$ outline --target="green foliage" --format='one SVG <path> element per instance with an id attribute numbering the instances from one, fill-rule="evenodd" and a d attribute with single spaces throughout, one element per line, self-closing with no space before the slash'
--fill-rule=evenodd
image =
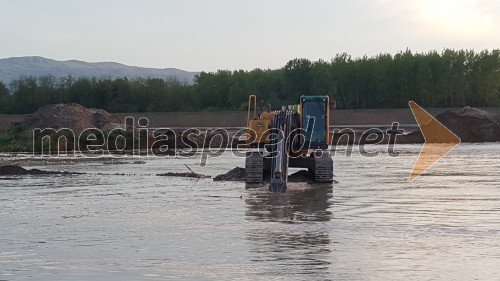
<path id="1" fill-rule="evenodd" d="M 10 94 L 5 84 L 3 84 L 0 80 L 0 113 L 5 112 L 8 110 L 9 104 L 9 96 Z"/>
<path id="2" fill-rule="evenodd" d="M 235 71 L 221 70 L 214 72 L 202 72 L 196 76 L 194 85 L 187 85 L 175 80 L 151 79 L 105 78 L 75 78 L 70 76 L 57 79 L 51 76 L 37 78 L 31 77 L 24 77 L 14 81 L 7 87 L 0 81 L 0 113 L 29 113 L 46 104 L 76 102 L 88 107 L 102 108 L 112 112 L 210 111 L 246 109 L 247 95 L 255 92 L 260 99 L 277 107 L 281 105 L 296 103 L 301 95 L 328 95 L 337 100 L 337 105 L 341 108 L 393 108 L 406 107 L 409 99 L 427 107 L 500 106 L 500 50 L 484 51 L 477 53 L 472 50 L 458 50 L 446 49 L 441 52 L 413 53 L 409 50 L 399 52 L 394 55 L 382 54 L 372 57 L 353 58 L 346 53 L 338 54 L 329 62 L 321 60 L 314 62 L 304 59 L 293 59 L 282 68 L 274 70 L 255 69 L 250 71 L 239 70 Z"/>
<path id="3" fill-rule="evenodd" d="M 0 132 L 0 152 L 28 152 L 32 150 L 32 139 L 30 135 L 22 132 L 22 128 L 19 124 L 15 123 L 8 129 L 6 131 Z"/>

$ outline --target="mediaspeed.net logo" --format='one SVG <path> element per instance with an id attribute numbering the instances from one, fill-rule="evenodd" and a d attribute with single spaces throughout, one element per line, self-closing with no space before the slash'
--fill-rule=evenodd
<path id="1" fill-rule="evenodd" d="M 136 124 L 134 117 L 126 117 L 123 126 L 115 128 L 109 131 L 103 131 L 96 128 L 89 128 L 80 132 L 75 132 L 67 127 L 58 129 L 48 128 L 43 129 L 37 128 L 33 130 L 33 157 L 50 157 L 73 156 L 88 158 L 110 157 L 115 158 L 122 158 L 130 155 L 141 157 L 200 157 L 200 166 L 206 166 L 209 158 L 219 157 L 229 150 L 235 157 L 246 157 L 249 145 L 242 140 L 256 133 L 248 128 L 238 128 L 232 131 L 222 128 L 201 129 L 197 128 L 180 129 L 164 128 L 148 128 L 149 120 L 144 117 L 138 119 Z M 452 150 L 461 142 L 460 138 L 414 102 L 410 100 L 409 105 L 425 141 L 420 153 L 408 178 L 413 181 Z M 340 138 L 347 138 L 347 147 L 344 151 L 346 157 L 352 156 L 353 147 L 357 146 L 356 150 L 362 157 L 376 157 L 380 155 L 380 151 L 371 151 L 365 145 L 386 145 L 388 155 L 392 157 L 398 157 L 399 153 L 394 148 L 398 136 L 404 134 L 404 130 L 399 128 L 399 123 L 394 122 L 389 130 L 383 131 L 379 128 L 370 128 L 362 132 L 358 132 L 352 129 L 334 129 L 333 134 L 336 138 L 331 137 L 330 150 L 326 151 L 315 151 L 315 154 L 329 153 L 335 157 Z M 301 132 L 279 138 L 286 142 L 298 137 L 306 137 L 306 129 Z M 270 130 L 270 136 L 283 132 Z M 263 153 L 262 149 L 255 153 Z M 292 154 L 287 157 L 297 157 Z"/>
<path id="2" fill-rule="evenodd" d="M 416 103 L 410 100 L 409 105 L 425 140 L 424 145 L 415 163 L 412 171 L 409 176 L 409 180 L 414 180 L 436 163 L 453 149 L 460 144 L 461 139 L 457 136 L 454 133 Z"/>

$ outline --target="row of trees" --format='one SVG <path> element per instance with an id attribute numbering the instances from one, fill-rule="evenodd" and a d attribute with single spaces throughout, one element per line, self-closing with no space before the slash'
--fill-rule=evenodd
<path id="1" fill-rule="evenodd" d="M 74 78 L 70 76 L 57 79 L 51 76 L 21 78 L 7 85 L 0 82 L 0 113 L 29 113 L 46 104 L 76 102 L 88 107 L 103 108 L 112 112 L 132 112 L 222 110 L 237 110 L 245 108 L 248 94 L 255 93 L 268 104 L 279 105 L 296 103 L 301 95 L 329 95 L 337 101 L 338 107 L 355 109 L 368 108 L 389 108 L 406 107 L 409 99 L 427 107 L 500 106 L 500 50 L 484 51 L 477 53 L 471 50 L 454 50 L 446 49 L 440 53 L 436 51 L 415 54 L 408 50 L 393 55 L 383 54 L 372 57 L 353 58 L 345 53 L 337 55 L 329 62 L 321 60 L 314 62 L 304 59 L 295 59 L 290 61 L 282 68 L 274 70 L 231 71 L 223 70 L 209 73 L 203 72 L 196 76 L 194 84 L 184 84 L 175 80 L 147 79 Z"/>

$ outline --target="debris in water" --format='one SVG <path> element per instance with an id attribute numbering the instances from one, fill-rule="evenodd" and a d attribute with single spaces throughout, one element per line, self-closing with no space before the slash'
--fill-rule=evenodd
<path id="1" fill-rule="evenodd" d="M 169 172 L 162 174 L 157 174 L 157 176 L 161 176 L 178 177 L 185 177 L 202 179 L 207 178 L 211 178 L 211 176 L 204 175 L 196 173 L 190 168 L 186 165 L 185 164 L 186 168 L 191 172 L 187 173 Z"/>

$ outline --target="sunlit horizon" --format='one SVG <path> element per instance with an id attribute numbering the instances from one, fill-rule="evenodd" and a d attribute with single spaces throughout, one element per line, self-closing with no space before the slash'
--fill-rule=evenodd
<path id="1" fill-rule="evenodd" d="M 0 21 L 3 27 L 0 32 L 3 43 L 0 47 L 0 58 L 28 56 L 39 56 L 61 61 L 76 60 L 91 62 L 115 62 L 127 65 L 154 68 L 177 68 L 189 71 L 215 71 L 221 69 L 275 69 L 281 67 L 293 58 L 306 58 L 312 61 L 329 60 L 339 53 L 347 53 L 353 57 L 372 56 L 382 53 L 394 54 L 407 49 L 419 53 L 435 50 L 439 52 L 446 48 L 455 49 L 491 50 L 500 47 L 500 39 L 495 28 L 500 24 L 497 14 L 500 4 L 493 0 L 470 1 L 466 0 L 444 0 L 404 1 L 386 0 L 345 2 L 341 1 L 263 1 L 239 2 L 218 0 L 209 2 L 192 0 L 179 2 L 154 0 L 139 3 L 132 1 L 117 1 L 74 3 L 63 1 L 40 2 L 36 1 L 10 2 L 3 5 L 4 13 Z"/>

